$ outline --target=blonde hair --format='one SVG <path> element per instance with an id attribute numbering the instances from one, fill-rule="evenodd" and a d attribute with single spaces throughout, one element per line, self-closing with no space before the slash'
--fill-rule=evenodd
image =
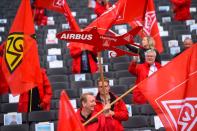
<path id="1" fill-rule="evenodd" d="M 146 36 L 142 39 L 147 38 L 147 41 L 150 49 L 155 49 L 155 39 L 154 41 L 153 37 L 149 36 Z"/>
<path id="2" fill-rule="evenodd" d="M 103 77 L 104 82 L 105 82 L 109 83 L 109 79 L 107 77 Z M 102 81 L 102 80 L 100 76 L 97 80 L 97 84 Z"/>

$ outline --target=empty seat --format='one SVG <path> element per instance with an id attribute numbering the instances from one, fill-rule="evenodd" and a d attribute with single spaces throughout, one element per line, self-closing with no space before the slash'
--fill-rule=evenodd
<path id="1" fill-rule="evenodd" d="M 104 77 L 111 78 L 113 79 L 115 76 L 114 72 L 104 72 L 103 75 L 104 73 Z M 92 78 L 93 80 L 97 80 L 100 76 L 100 73 L 94 73 L 93 75 L 92 73 Z"/>
<path id="2" fill-rule="evenodd" d="M 70 98 L 75 98 L 79 97 L 79 94 L 77 88 L 73 88 L 71 89 L 67 89 L 65 90 L 67 94 L 69 97 Z M 54 93 L 54 98 L 59 99 L 60 97 L 61 91 L 63 90 L 56 90 Z"/>
<path id="3" fill-rule="evenodd" d="M 31 122 L 40 122 L 51 121 L 55 120 L 55 112 L 49 111 L 51 112 L 45 111 L 32 111 L 34 112 L 30 112 L 28 115 L 28 121 Z"/>
<path id="4" fill-rule="evenodd" d="M 129 87 L 135 84 L 136 78 L 137 77 L 122 77 L 120 78 L 119 79 L 119 84 L 122 85 L 127 85 Z"/>
<path id="5" fill-rule="evenodd" d="M 116 71 L 115 74 L 116 78 L 127 77 L 132 77 L 133 75 L 128 72 L 130 71 L 126 70 L 122 70 L 120 71 Z"/>
<path id="6" fill-rule="evenodd" d="M 91 80 L 88 80 L 84 81 L 72 81 L 71 84 L 71 88 L 77 88 L 88 87 L 92 87 L 93 85 L 93 81 Z"/>
<path id="7" fill-rule="evenodd" d="M 70 88 L 68 82 L 54 82 L 56 83 L 51 83 L 52 88 L 53 90 L 62 89 L 66 89 Z"/>
<path id="8" fill-rule="evenodd" d="M 112 91 L 110 92 L 114 92 L 113 93 L 118 95 L 121 94 L 125 93 L 127 90 L 128 89 L 127 86 L 123 85 L 114 85 L 116 86 L 111 86 L 110 90 Z"/>
<path id="9" fill-rule="evenodd" d="M 129 66 L 129 62 L 124 62 L 122 63 L 114 63 L 113 65 L 113 69 L 114 71 L 119 70 L 127 70 Z"/>
<path id="10" fill-rule="evenodd" d="M 68 81 L 68 76 L 64 75 L 52 75 L 48 77 L 51 83 L 52 81 L 52 83 L 55 82 L 64 82 Z"/>
<path id="11" fill-rule="evenodd" d="M 127 104 L 131 104 L 132 102 L 132 94 L 129 94 L 124 97 L 123 98 L 124 102 Z"/>
<path id="12" fill-rule="evenodd" d="M 0 127 L 0 131 L 29 131 L 29 125 L 27 124 L 23 124 L 19 125 L 12 125 L 2 126 Z"/>
<path id="13" fill-rule="evenodd" d="M 130 57 L 128 56 L 121 56 L 119 57 L 112 58 L 109 60 L 113 63 L 127 62 L 131 61 L 130 60 Z"/>
<path id="14" fill-rule="evenodd" d="M 47 74 L 50 75 L 66 75 L 67 71 L 66 72 L 66 68 L 51 68 L 47 69 Z"/>
<path id="15" fill-rule="evenodd" d="M 141 114 L 144 115 L 156 115 L 156 113 L 150 104 L 143 104 L 145 105 L 141 105 Z"/>
<path id="16" fill-rule="evenodd" d="M 123 121 L 122 123 L 125 128 L 137 128 L 148 127 L 149 126 L 147 120 L 145 116 L 131 116 L 133 117 L 128 117 L 130 118 L 126 121 Z"/>
<path id="17" fill-rule="evenodd" d="M 4 103 L 2 104 L 1 105 L 1 110 L 0 110 L 2 113 L 13 112 L 17 112 L 18 104 L 19 103 Z"/>

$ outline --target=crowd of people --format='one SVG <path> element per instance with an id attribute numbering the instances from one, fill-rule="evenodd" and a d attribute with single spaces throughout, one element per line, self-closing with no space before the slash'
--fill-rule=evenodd
<path id="1" fill-rule="evenodd" d="M 98 93 L 95 97 L 91 92 L 87 93 L 81 94 L 80 100 L 81 106 L 76 113 L 82 123 L 86 122 L 88 120 L 97 113 L 103 109 L 105 110 L 100 115 L 85 126 L 86 131 L 99 130 L 105 130 L 109 131 L 112 129 L 115 131 L 125 131 L 121 123 L 128 120 L 128 112 L 124 101 L 120 100 L 113 105 L 110 104 L 118 98 L 117 95 L 110 91 L 109 79 L 105 77 L 103 79 L 99 78 L 97 82 Z M 139 83 L 152 75 L 162 67 L 161 62 L 162 60 L 159 53 L 155 47 L 155 42 L 153 38 L 149 36 L 145 36 L 141 42 L 142 48 L 136 47 L 129 44 L 125 45 L 128 49 L 130 51 L 139 55 L 137 57 L 133 57 L 128 68 L 128 72 L 132 74 L 137 77 L 135 84 Z M 50 105 L 53 92 L 51 85 L 46 73 L 46 70 L 42 68 L 41 72 L 42 76 L 42 84 L 38 85 L 29 91 L 19 95 L 20 97 L 18 105 L 18 112 L 29 112 L 43 110 L 50 111 Z M 86 48 L 74 46 L 70 48 L 70 54 L 73 59 L 72 68 L 72 74 L 87 73 L 94 73 L 98 72 L 97 55 L 92 50 L 88 50 Z M 1 65 L 3 57 L 4 51 L 4 43 L 0 47 L 0 95 L 10 93 L 9 87 L 9 83 L 7 83 L 2 70 Z M 107 0 L 96 0 L 94 1 L 90 0 L 88 6 L 95 9 L 95 14 L 99 17 L 104 11 L 108 9 L 111 5 Z M 188 9 L 187 7 L 182 8 L 182 4 L 188 5 L 191 1 L 189 0 L 185 3 L 181 3 L 175 0 L 171 0 L 174 4 L 175 19 L 180 20 L 190 19 L 192 17 L 189 15 L 185 16 L 183 19 L 181 15 L 186 13 Z M 132 103 L 137 104 L 143 104 L 148 103 L 146 99 L 138 88 L 135 88 L 133 92 Z M 46 25 L 46 18 L 44 15 L 44 10 L 40 9 L 41 10 L 36 10 L 37 14 L 35 18 L 37 19 L 38 24 L 42 24 Z M 186 38 L 183 42 L 183 50 L 179 53 L 174 56 L 175 57 L 190 47 L 194 44 L 191 38 Z M 185 13 L 180 13 L 180 7 L 183 12 Z M 42 15 L 42 17 L 38 15 Z M 179 12 L 176 11 L 179 10 Z"/>

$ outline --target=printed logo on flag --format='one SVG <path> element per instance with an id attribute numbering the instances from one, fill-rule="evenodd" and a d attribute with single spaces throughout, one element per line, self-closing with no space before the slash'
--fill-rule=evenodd
<path id="1" fill-rule="evenodd" d="M 19 66 L 21 62 L 23 57 L 23 53 L 24 39 L 24 35 L 21 33 L 13 33 L 9 35 L 7 41 L 6 47 L 5 60 L 8 66 L 8 68 L 11 74 L 18 66 Z"/>
<path id="2" fill-rule="evenodd" d="M 64 4 L 64 0 L 54 0 L 54 3 L 53 4 L 55 7 L 62 8 L 62 7 Z"/>
<path id="3" fill-rule="evenodd" d="M 161 102 L 164 107 L 166 110 L 169 116 L 177 130 L 182 130 L 180 131 L 188 130 L 192 130 L 197 123 L 197 97 L 187 97 L 187 98 L 179 100 L 171 100 L 163 101 Z M 177 115 L 177 111 L 179 112 L 178 117 L 178 118 L 174 115 Z"/>

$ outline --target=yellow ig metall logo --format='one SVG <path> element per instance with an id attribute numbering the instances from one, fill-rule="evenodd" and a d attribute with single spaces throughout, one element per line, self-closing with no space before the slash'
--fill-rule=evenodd
<path id="1" fill-rule="evenodd" d="M 6 47 L 5 60 L 8 66 L 8 68 L 11 74 L 18 66 L 19 66 L 23 58 L 23 53 L 24 41 L 24 37 L 23 33 L 13 33 L 9 35 L 7 41 Z"/>

